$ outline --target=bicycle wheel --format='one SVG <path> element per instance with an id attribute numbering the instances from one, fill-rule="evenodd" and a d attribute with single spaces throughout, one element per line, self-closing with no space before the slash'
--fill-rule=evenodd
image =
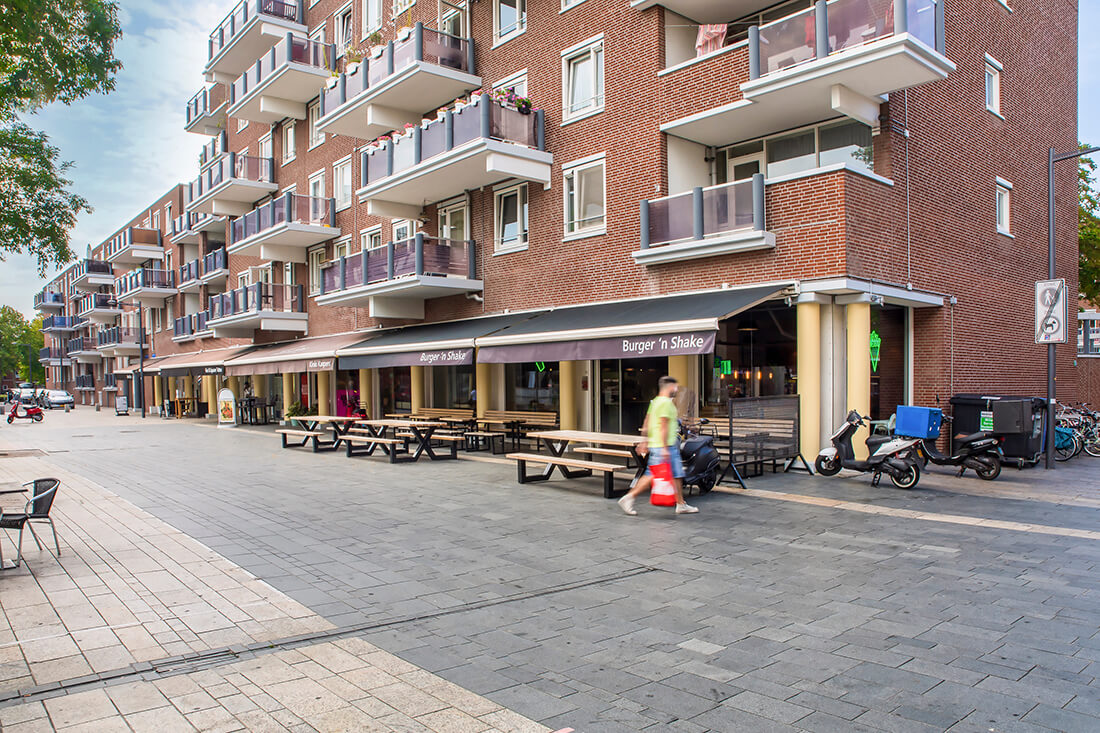
<path id="1" fill-rule="evenodd" d="M 1083 451 L 1084 447 L 1084 440 L 1079 431 L 1074 431 L 1073 440 L 1074 441 L 1072 457 L 1075 457 Z"/>
<path id="2" fill-rule="evenodd" d="M 1061 462 L 1068 461 L 1074 454 L 1075 442 L 1067 440 L 1057 442 L 1054 449 L 1054 454 L 1055 460 Z"/>
<path id="3" fill-rule="evenodd" d="M 1089 455 L 1095 457 L 1100 457 L 1100 435 L 1095 434 L 1084 441 L 1084 450 Z"/>

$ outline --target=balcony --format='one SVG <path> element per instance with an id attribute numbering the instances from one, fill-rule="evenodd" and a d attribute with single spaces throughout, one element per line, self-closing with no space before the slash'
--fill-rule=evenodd
<path id="1" fill-rule="evenodd" d="M 768 24 L 749 29 L 748 52 L 749 80 L 741 85 L 743 99 L 676 120 L 661 127 L 661 131 L 707 145 L 721 145 L 805 125 L 842 114 L 877 129 L 883 94 L 943 79 L 956 67 L 943 53 L 943 3 L 935 0 L 833 0 Z"/>
<path id="2" fill-rule="evenodd" d="M 46 333 L 61 333 L 75 331 L 83 327 L 84 323 L 84 319 L 80 317 L 68 316 L 50 316 L 43 319 L 41 328 L 41 332 Z"/>
<path id="3" fill-rule="evenodd" d="M 461 95 L 482 86 L 481 77 L 474 75 L 473 42 L 424 27 L 418 21 L 408 38 L 381 46 L 381 53 L 348 66 L 348 70 L 321 90 L 319 131 L 371 140 L 391 130 L 402 129 L 406 123 L 419 123 L 424 112 L 442 107 Z"/>
<path id="4" fill-rule="evenodd" d="M 293 36 L 289 31 L 282 40 L 256 60 L 255 64 L 234 81 L 230 89 L 227 113 L 230 117 L 266 124 L 271 124 L 286 118 L 305 119 L 307 115 L 307 103 L 318 95 L 319 88 L 332 74 L 336 67 L 335 46 Z"/>
<path id="5" fill-rule="evenodd" d="M 249 212 L 257 201 L 276 191 L 278 187 L 274 182 L 274 168 L 273 159 L 239 155 L 230 151 L 202 171 L 189 187 L 189 200 L 186 205 L 187 211 L 220 216 L 240 216 Z"/>
<path id="6" fill-rule="evenodd" d="M 146 229 L 134 227 L 129 227 L 109 241 L 105 248 L 105 254 L 109 262 L 113 264 L 134 265 L 151 260 L 164 260 L 164 250 L 162 236 L 160 229 Z"/>
<path id="7" fill-rule="evenodd" d="M 305 263 L 307 248 L 340 236 L 341 230 L 335 227 L 335 203 L 333 199 L 317 198 L 287 193 L 245 215 L 231 221 L 228 254 L 245 254 L 276 261 Z"/>
<path id="8" fill-rule="evenodd" d="M 652 265 L 712 257 L 775 247 L 775 235 L 765 230 L 764 176 L 756 173 L 751 179 L 705 188 L 696 188 L 691 191 L 659 199 L 641 201 L 640 218 L 640 249 L 631 255 L 639 264 Z"/>
<path id="9" fill-rule="evenodd" d="M 74 378 L 75 391 L 95 391 L 95 386 L 94 375 L 88 374 L 81 375 L 76 375 Z"/>
<path id="10" fill-rule="evenodd" d="M 368 214 L 393 218 L 417 218 L 423 206 L 509 178 L 545 184 L 550 182 L 552 155 L 545 151 L 545 120 L 541 110 L 528 115 L 493 101 L 488 93 L 474 98 L 476 103 L 445 112 L 442 118 L 412 128 L 410 132 L 362 152 L 361 187 L 357 192 L 360 202 L 368 202 Z"/>
<path id="11" fill-rule="evenodd" d="M 229 83 L 242 73 L 289 32 L 305 37 L 309 29 L 303 24 L 304 16 L 301 0 L 242 0 L 211 34 L 208 43 L 208 61 L 204 70 L 207 80 Z"/>
<path id="12" fill-rule="evenodd" d="M 111 263 L 104 261 L 86 259 L 78 262 L 74 274 L 73 287 L 77 290 L 83 292 L 94 292 L 105 286 L 114 286 L 115 277 Z"/>
<path id="13" fill-rule="evenodd" d="M 298 285 L 258 283 L 210 298 L 207 325 L 213 332 L 213 337 L 251 337 L 255 331 L 270 331 L 308 333 L 308 325 L 303 287 Z"/>
<path id="14" fill-rule="evenodd" d="M 206 311 L 183 316 L 175 319 L 173 339 L 174 342 L 184 342 L 212 335 L 210 330 L 207 326 L 207 321 L 208 315 Z"/>
<path id="15" fill-rule="evenodd" d="M 106 356 L 120 356 L 139 355 L 142 346 L 140 330 L 135 327 L 116 327 L 100 330 L 96 337 L 97 350 Z"/>
<path id="16" fill-rule="evenodd" d="M 214 137 L 201 148 L 199 156 L 199 166 L 200 170 L 211 164 L 227 152 L 229 152 L 228 139 L 227 133 L 223 130 L 220 134 Z"/>
<path id="17" fill-rule="evenodd" d="M 201 271 L 201 259 L 195 259 L 178 267 L 178 291 L 181 293 L 191 293 L 199 291 L 202 283 L 200 279 Z"/>
<path id="18" fill-rule="evenodd" d="M 388 244 L 375 249 L 368 249 L 336 260 L 322 272 L 320 295 L 316 299 L 319 305 L 367 306 L 373 318 L 424 318 L 424 300 L 463 293 L 481 291 L 484 283 L 476 279 L 475 242 L 440 239 L 417 234 L 415 238 Z"/>
<path id="19" fill-rule="evenodd" d="M 94 339 L 90 337 L 78 337 L 68 340 L 66 350 L 69 358 L 79 363 L 94 363 L 101 360 L 102 355 L 97 349 L 97 345 Z"/>
<path id="20" fill-rule="evenodd" d="M 109 372 L 104 374 L 104 381 L 103 392 L 117 392 L 118 388 L 117 379 L 114 373 Z"/>
<path id="21" fill-rule="evenodd" d="M 36 311 L 56 313 L 63 311 L 65 304 L 65 297 L 63 293 L 47 291 L 44 290 L 34 295 L 34 308 Z"/>
<path id="22" fill-rule="evenodd" d="M 227 260 L 227 253 L 225 248 L 220 248 L 208 253 L 202 258 L 201 281 L 205 284 L 212 287 L 224 284 L 229 274 Z"/>
<path id="23" fill-rule="evenodd" d="M 123 310 L 113 294 L 105 293 L 91 293 L 82 297 L 77 304 L 77 311 L 79 315 L 89 321 L 102 324 L 113 323 L 118 316 L 122 314 Z"/>
<path id="24" fill-rule="evenodd" d="M 46 366 L 67 366 L 71 364 L 66 349 L 59 347 L 46 347 L 39 350 L 39 359 L 40 363 Z"/>
<path id="25" fill-rule="evenodd" d="M 228 101 L 225 84 L 216 84 L 209 87 L 205 87 L 189 100 L 186 109 L 185 131 L 205 135 L 217 135 L 224 132 L 226 119 L 225 113 Z"/>
<path id="26" fill-rule="evenodd" d="M 174 273 L 170 271 L 143 268 L 131 272 L 121 277 L 116 280 L 115 291 L 119 300 L 135 300 L 149 306 L 160 307 L 167 298 L 176 295 L 178 291 L 175 285 Z"/>

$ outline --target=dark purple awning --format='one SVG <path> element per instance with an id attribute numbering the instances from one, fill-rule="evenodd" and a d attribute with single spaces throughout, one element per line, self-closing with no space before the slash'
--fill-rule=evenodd
<path id="1" fill-rule="evenodd" d="M 570 361 L 598 359 L 636 358 L 711 353 L 715 347 L 716 331 L 698 331 L 683 333 L 538 343 L 480 347 L 477 361 L 484 363 L 510 363 L 544 361 Z"/>

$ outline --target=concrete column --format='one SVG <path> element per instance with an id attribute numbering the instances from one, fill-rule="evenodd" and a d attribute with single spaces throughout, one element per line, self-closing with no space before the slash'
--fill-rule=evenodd
<path id="1" fill-rule="evenodd" d="M 410 366 L 411 412 L 414 414 L 418 413 L 424 406 L 425 369 L 421 366 Z"/>
<path id="2" fill-rule="evenodd" d="M 821 381 L 821 308 L 819 303 L 813 301 L 799 302 L 796 306 L 796 322 L 797 342 L 796 351 L 797 387 L 800 400 L 800 451 L 809 460 L 820 451 Z"/>
<path id="3" fill-rule="evenodd" d="M 560 361 L 559 366 L 560 381 L 559 390 L 559 425 L 562 430 L 574 430 L 578 428 L 577 408 L 579 385 L 578 369 L 579 363 L 575 361 Z"/>
<path id="4" fill-rule="evenodd" d="M 203 379 L 206 385 L 206 392 L 207 412 L 208 416 L 216 419 L 217 415 L 217 395 L 220 388 L 220 377 L 217 375 L 208 375 Z"/>
<path id="5" fill-rule="evenodd" d="M 254 394 L 258 398 L 267 398 L 268 375 L 253 375 L 251 378 Z"/>
<path id="6" fill-rule="evenodd" d="M 290 406 L 298 402 L 295 373 L 282 373 L 283 400 L 282 411 L 285 419 L 285 413 Z"/>
<path id="7" fill-rule="evenodd" d="M 158 376 L 153 377 L 155 407 L 158 411 L 162 408 L 164 400 L 162 378 Z"/>
<path id="8" fill-rule="evenodd" d="M 492 375 L 492 364 L 478 362 L 475 366 L 476 415 L 480 418 L 484 417 L 486 412 L 492 403 L 493 384 Z"/>
<path id="9" fill-rule="evenodd" d="M 358 407 L 365 410 L 370 414 L 371 410 L 370 406 L 372 401 L 372 373 L 370 369 L 363 368 L 358 370 L 359 402 Z"/>
<path id="10" fill-rule="evenodd" d="M 330 415 L 330 392 L 331 372 L 327 371 L 322 371 L 317 373 L 317 389 L 318 393 L 317 410 L 317 415 Z"/>
<path id="11" fill-rule="evenodd" d="M 230 376 L 228 379 L 228 387 L 234 395 L 235 400 L 240 400 L 240 378 L 235 376 Z"/>
<path id="12" fill-rule="evenodd" d="M 846 347 L 847 361 L 846 410 L 856 410 L 862 416 L 868 416 L 870 409 L 870 367 L 869 346 L 870 324 L 870 303 L 866 302 L 848 303 L 846 309 Z M 856 458 L 861 460 L 866 458 L 868 454 L 865 441 L 868 436 L 868 428 L 861 428 L 853 438 L 853 447 Z"/>
<path id="13" fill-rule="evenodd" d="M 177 381 L 175 377 L 168 377 L 167 380 L 168 398 L 173 399 L 177 397 Z M 136 380 L 136 374 L 131 381 Z"/>
<path id="14" fill-rule="evenodd" d="M 184 396 L 188 398 L 195 398 L 195 387 L 194 378 L 189 375 L 182 378 L 184 382 Z"/>

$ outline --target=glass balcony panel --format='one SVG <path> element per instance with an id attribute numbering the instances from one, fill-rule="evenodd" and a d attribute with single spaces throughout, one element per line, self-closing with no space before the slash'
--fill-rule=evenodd
<path id="1" fill-rule="evenodd" d="M 364 157 L 367 171 L 367 183 L 371 183 L 386 177 L 388 172 L 387 163 L 387 155 L 384 148 L 380 148 L 376 150 L 366 153 Z"/>
<path id="2" fill-rule="evenodd" d="M 368 67 L 366 81 L 369 87 L 375 86 L 381 83 L 389 74 L 389 63 L 390 51 L 387 45 L 381 55 L 376 58 L 372 57 L 367 63 Z"/>
<path id="3" fill-rule="evenodd" d="M 388 144 L 393 146 L 394 153 L 393 156 L 393 171 L 395 174 L 413 166 L 415 161 L 414 144 L 413 137 L 410 135 L 396 137 Z"/>
<path id="4" fill-rule="evenodd" d="M 364 277 L 363 256 L 360 254 L 354 254 L 344 258 L 345 262 L 345 288 L 351 288 L 365 284 Z"/>
<path id="5" fill-rule="evenodd" d="M 514 109 L 494 103 L 491 107 L 491 127 L 490 134 L 492 138 L 521 144 L 530 147 L 537 147 L 535 115 L 530 114 L 523 114 Z"/>
<path id="6" fill-rule="evenodd" d="M 469 262 L 468 257 L 469 249 L 465 241 L 444 239 L 431 237 L 425 237 L 423 247 L 424 272 L 430 274 L 467 276 L 469 271 L 468 266 Z"/>
<path id="7" fill-rule="evenodd" d="M 753 224 L 753 192 L 752 179 L 703 190 L 703 233 L 705 237 L 744 228 L 751 228 Z"/>
<path id="8" fill-rule="evenodd" d="M 408 239 L 394 243 L 394 277 L 400 277 L 413 274 L 415 273 L 415 239 Z"/>
<path id="9" fill-rule="evenodd" d="M 832 0 L 826 7 L 830 49 L 831 53 L 865 44 L 893 34 L 893 0 Z"/>
<path id="10" fill-rule="evenodd" d="M 422 129 L 421 143 L 422 149 L 421 155 L 422 159 L 426 159 L 445 151 L 446 135 L 445 124 L 441 121 L 436 121 Z"/>
<path id="11" fill-rule="evenodd" d="M 454 114 L 453 124 L 454 128 L 454 143 L 456 147 L 481 136 L 479 109 L 481 104 L 466 106 Z"/>
<path id="12" fill-rule="evenodd" d="M 388 279 L 388 247 L 380 247 L 368 251 L 366 281 L 369 283 L 379 282 Z"/>
<path id="13" fill-rule="evenodd" d="M 415 59 L 415 33 L 403 41 L 399 41 L 394 44 L 394 71 L 398 72 L 414 63 Z"/>
<path id="14" fill-rule="evenodd" d="M 323 269 L 321 274 L 323 289 L 325 293 L 334 292 L 340 289 L 339 276 L 339 261 L 336 261 L 330 266 Z"/>
<path id="15" fill-rule="evenodd" d="M 273 175 L 273 159 L 253 156 L 235 156 L 235 163 L 234 178 L 263 182 L 271 182 Z"/>
<path id="16" fill-rule="evenodd" d="M 804 11 L 767 25 L 760 27 L 760 69 L 762 75 L 776 72 L 814 59 L 816 51 L 816 22 L 814 8 Z"/>
<path id="17" fill-rule="evenodd" d="M 908 0 L 907 7 L 907 18 L 908 32 L 923 42 L 931 48 L 937 48 L 936 26 L 937 0 Z"/>
<path id="18" fill-rule="evenodd" d="M 649 205 L 649 232 L 651 245 L 663 244 L 693 238 L 693 205 L 691 192 L 663 199 L 651 201 Z"/>
<path id="19" fill-rule="evenodd" d="M 462 71 L 468 71 L 467 60 L 467 47 L 468 41 L 433 29 L 423 28 L 423 58 L 425 62 Z"/>

